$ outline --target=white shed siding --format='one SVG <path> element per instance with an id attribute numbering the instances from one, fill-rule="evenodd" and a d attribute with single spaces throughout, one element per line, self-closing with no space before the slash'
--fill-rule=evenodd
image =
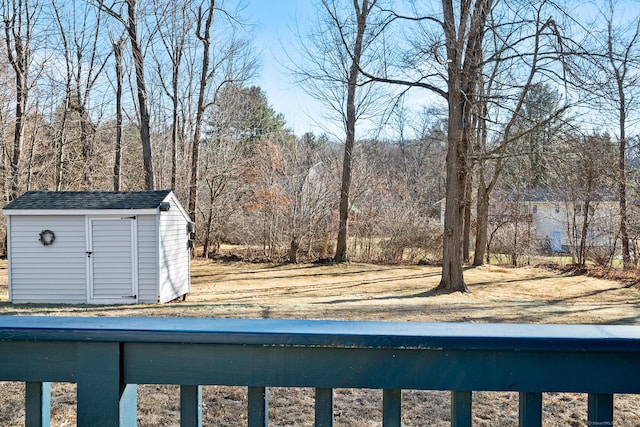
<path id="1" fill-rule="evenodd" d="M 9 300 L 16 303 L 68 303 L 72 304 L 153 303 L 169 301 L 189 292 L 190 276 L 188 241 L 188 216 L 170 190 L 153 192 L 29 192 L 5 206 L 4 213 L 7 217 L 9 268 Z M 53 245 L 43 246 L 39 240 L 42 230 L 52 230 L 56 237 Z M 170 202 L 170 209 L 166 212 L 164 202 Z"/>
<path id="2" fill-rule="evenodd" d="M 157 215 L 140 215 L 137 220 L 138 244 L 138 300 L 142 303 L 155 303 L 159 301 L 158 276 L 158 245 L 159 247 Z"/>
<path id="3" fill-rule="evenodd" d="M 160 264 L 159 268 L 160 276 L 160 288 L 161 302 L 166 302 L 176 298 L 189 292 L 190 283 L 188 226 L 188 222 L 181 210 L 177 208 L 177 202 L 172 198 L 170 198 L 171 208 L 169 211 L 160 213 L 160 235 L 163 237 L 160 240 Z"/>
<path id="4" fill-rule="evenodd" d="M 38 302 L 63 303 L 87 303 L 87 266 L 85 222 L 83 217 L 37 216 L 13 216 L 10 221 L 11 264 L 10 269 L 11 293 L 10 298 L 13 303 Z M 39 242 L 39 233 L 45 229 L 51 230 L 56 234 L 53 245 L 45 246 Z"/>

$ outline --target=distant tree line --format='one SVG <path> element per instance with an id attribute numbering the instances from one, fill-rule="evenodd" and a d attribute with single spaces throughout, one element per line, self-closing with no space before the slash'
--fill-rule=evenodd
<path id="1" fill-rule="evenodd" d="M 0 42 L 0 138 L 0 193 L 6 203 L 31 189 L 70 190 L 129 190 L 173 188 L 195 222 L 197 248 L 205 255 L 216 254 L 224 243 L 241 245 L 248 256 L 290 260 L 328 258 L 337 260 L 443 262 L 442 290 L 465 290 L 461 265 L 485 263 L 490 253 L 504 253 L 516 264 L 539 247 L 519 229 L 518 211 L 506 222 L 491 213 L 496 191 L 524 196 L 539 188 L 551 189 L 574 208 L 573 253 L 576 263 L 589 259 L 589 206 L 596 208 L 605 191 L 619 203 L 610 260 L 619 253 L 626 268 L 638 264 L 636 206 L 639 159 L 637 128 L 640 18 L 609 0 L 585 6 L 579 2 L 466 0 L 429 3 L 376 0 L 317 0 L 317 21 L 301 27 L 298 45 L 290 47 L 292 57 L 304 58 L 288 66 L 296 83 L 327 106 L 328 117 L 344 129 L 343 135 L 292 134 L 284 117 L 270 106 L 267 94 L 254 84 L 261 60 L 252 45 L 253 28 L 236 2 L 217 0 L 175 1 L 13 0 L 1 2 L 3 36 Z"/>

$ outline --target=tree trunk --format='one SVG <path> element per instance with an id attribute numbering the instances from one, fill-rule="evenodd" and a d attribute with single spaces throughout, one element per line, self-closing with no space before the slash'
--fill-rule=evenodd
<path id="1" fill-rule="evenodd" d="M 354 8 L 356 15 L 358 25 L 355 44 L 353 51 L 352 61 L 349 73 L 347 87 L 346 136 L 343 163 L 339 215 L 339 226 L 335 256 L 335 262 L 348 262 L 347 242 L 348 236 L 348 223 L 350 207 L 349 193 L 350 193 L 352 165 L 352 157 L 355 140 L 355 126 L 357 118 L 356 111 L 356 94 L 359 72 L 359 64 L 362 52 L 364 35 L 366 28 L 367 16 L 375 1 L 369 6 L 369 0 L 363 0 L 361 9 L 357 0 L 354 0 Z"/>
<path id="2" fill-rule="evenodd" d="M 580 240 L 579 251 L 578 263 L 583 266 L 586 264 L 587 254 L 587 241 L 589 225 L 589 211 L 591 207 L 590 200 L 586 199 L 584 205 L 584 209 L 583 214 Z"/>
<path id="3" fill-rule="evenodd" d="M 82 147 L 82 155 L 84 164 L 83 173 L 83 183 L 85 190 L 91 190 L 93 185 L 93 166 L 92 162 L 93 152 L 93 142 L 90 136 L 91 127 L 89 121 L 89 120 L 83 107 L 80 107 L 80 136 Z"/>
<path id="4" fill-rule="evenodd" d="M 29 68 L 31 60 L 31 50 L 32 32 L 34 24 L 32 20 L 35 14 L 28 2 L 15 3 L 11 6 L 5 4 L 4 21 L 5 38 L 4 42 L 8 60 L 15 74 L 15 116 L 13 142 L 13 151 L 9 161 L 9 187 L 8 202 L 16 199 L 20 194 L 20 164 L 22 147 L 23 143 L 29 91 L 28 81 L 29 77 Z"/>
<path id="5" fill-rule="evenodd" d="M 19 195 L 20 189 L 19 181 L 20 181 L 19 167 L 23 142 L 27 99 L 27 93 L 25 87 L 25 83 L 21 76 L 16 76 L 16 107 L 15 111 L 16 115 L 15 120 L 13 144 L 13 153 L 10 162 L 10 188 L 9 201 L 16 199 Z"/>
<path id="6" fill-rule="evenodd" d="M 349 199 L 350 186 L 351 182 L 351 168 L 354 132 L 348 130 L 343 161 L 343 165 L 341 191 L 339 213 L 339 227 L 335 257 L 335 262 L 348 262 L 347 242 L 348 236 Z"/>
<path id="7" fill-rule="evenodd" d="M 202 28 L 202 11 L 198 10 L 197 36 L 203 45 L 203 50 L 199 92 L 191 154 L 191 174 L 189 184 L 189 191 L 188 212 L 192 221 L 196 221 L 197 205 L 198 173 L 199 169 L 199 153 L 202 125 L 205 109 L 205 100 L 206 90 L 209 79 L 210 45 L 210 31 L 213 20 L 215 7 L 215 0 L 210 0 L 209 8 L 207 10 L 207 15 L 203 30 Z"/>
<path id="8" fill-rule="evenodd" d="M 121 40 L 113 44 L 115 60 L 116 78 L 116 131 L 113 176 L 113 191 L 120 191 L 121 185 L 121 173 L 122 139 L 123 116 L 122 107 L 123 78 L 122 61 L 122 51 Z"/>
<path id="9" fill-rule="evenodd" d="M 177 164 L 177 147 L 179 135 L 179 105 L 178 101 L 179 91 L 179 70 L 180 66 L 179 63 L 174 66 L 174 74 L 172 84 L 172 89 L 173 93 L 172 100 L 172 134 L 171 157 L 171 187 L 175 192 L 176 186 Z"/>
<path id="10" fill-rule="evenodd" d="M 139 114 L 139 133 L 141 141 L 145 186 L 147 190 L 154 190 L 154 179 L 151 142 L 150 137 L 150 116 L 148 106 L 148 100 L 144 69 L 144 57 L 140 45 L 137 32 L 137 0 L 125 0 L 127 8 L 127 15 L 126 19 L 119 13 L 104 5 L 104 0 L 98 0 L 98 4 L 101 9 L 120 22 L 124 27 L 128 35 L 131 46 L 136 78 L 137 103 Z"/>
<path id="11" fill-rule="evenodd" d="M 67 94 L 65 98 L 59 131 L 57 133 L 55 137 L 55 145 L 56 149 L 55 156 L 54 181 L 54 187 L 56 191 L 62 191 L 62 186 L 64 170 L 65 152 L 67 129 L 67 124 L 69 112 L 70 98 L 69 86 L 67 88 Z"/>
<path id="12" fill-rule="evenodd" d="M 297 258 L 297 254 L 299 247 L 299 243 L 297 240 L 296 236 L 292 236 L 290 244 L 289 253 L 289 261 L 294 264 L 298 262 Z"/>
<path id="13" fill-rule="evenodd" d="M 463 274 L 462 238 L 463 234 L 464 192 L 467 174 L 465 144 L 463 132 L 463 113 L 462 108 L 463 98 L 459 92 L 455 90 L 455 77 L 450 76 L 456 72 L 450 72 L 449 110 L 448 133 L 448 144 L 446 164 L 446 195 L 443 242 L 443 258 L 442 277 L 437 289 L 448 292 L 467 292 L 468 290 L 464 282 Z"/>
<path id="14" fill-rule="evenodd" d="M 470 258 L 470 248 L 471 226 L 471 210 L 472 200 L 471 196 L 472 186 L 472 179 L 471 174 L 468 173 L 465 188 L 465 204 L 464 215 L 463 222 L 464 220 L 463 235 L 463 262 L 468 265 Z"/>
<path id="15" fill-rule="evenodd" d="M 635 47 L 640 35 L 640 20 L 636 21 L 635 30 L 627 44 L 623 45 L 623 52 L 614 52 L 614 46 L 617 42 L 614 32 L 613 17 L 614 9 L 611 3 L 610 8 L 611 15 L 607 20 L 608 31 L 607 36 L 607 52 L 608 60 L 612 68 L 612 73 L 615 81 L 618 98 L 617 102 L 619 133 L 619 142 L 617 184 L 619 203 L 620 225 L 620 234 L 624 269 L 632 268 L 628 227 L 626 196 L 626 135 L 627 99 L 624 86 L 631 84 L 635 77 L 631 77 L 631 82 L 627 77 L 627 73 L 633 66 Z"/>
<path id="16" fill-rule="evenodd" d="M 209 207 L 208 214 L 206 220 L 205 232 L 204 236 L 203 247 L 203 256 L 208 258 L 209 254 L 209 248 L 211 241 L 211 230 L 213 222 L 214 214 L 214 208 L 213 197 L 212 195 L 211 203 Z"/>
<path id="17" fill-rule="evenodd" d="M 518 201 L 516 201 L 515 206 L 514 223 L 513 244 L 511 256 L 511 263 L 513 267 L 517 267 L 518 257 L 518 248 L 519 240 L 518 236 L 519 230 L 520 210 Z"/>
<path id="18" fill-rule="evenodd" d="M 488 237 L 489 197 L 490 193 L 485 186 L 481 178 L 477 192 L 477 209 L 476 220 L 477 224 L 475 248 L 474 255 L 473 266 L 483 266 L 485 253 L 487 249 Z"/>
<path id="19" fill-rule="evenodd" d="M 26 191 L 31 191 L 32 180 L 33 174 L 32 174 L 34 163 L 34 156 L 36 149 L 37 140 L 39 124 L 38 124 L 36 119 L 33 124 L 34 128 L 31 134 L 30 140 L 29 155 L 26 186 Z M 36 111 L 39 111 L 38 105 L 36 105 Z"/>
<path id="20" fill-rule="evenodd" d="M 448 119 L 445 220 L 443 238 L 443 262 L 442 277 L 437 289 L 448 292 L 468 292 L 463 279 L 463 256 L 462 249 L 465 188 L 468 172 L 468 155 L 472 130 L 470 123 L 481 68 L 482 40 L 489 7 L 488 0 L 477 0 L 475 5 L 468 5 L 461 14 L 459 25 L 457 29 L 453 1 L 443 0 L 443 25 L 447 55 L 448 76 L 447 85 Z"/>
<path id="21" fill-rule="evenodd" d="M 620 234 L 622 246 L 623 268 L 628 270 L 632 267 L 630 254 L 629 239 L 627 223 L 626 188 L 626 115 L 624 91 L 622 87 L 621 81 L 618 81 L 620 101 L 619 116 L 619 128 L 620 136 L 618 156 L 618 192 L 620 220 Z"/>
<path id="22" fill-rule="evenodd" d="M 131 45 L 135 69 L 138 102 L 140 118 L 140 136 L 142 145 L 143 163 L 146 190 L 154 190 L 154 177 L 153 170 L 152 153 L 150 137 L 150 117 L 148 107 L 148 102 L 144 71 L 144 58 L 138 41 L 136 8 L 137 0 L 127 0 L 128 14 L 128 24 L 127 29 Z"/>

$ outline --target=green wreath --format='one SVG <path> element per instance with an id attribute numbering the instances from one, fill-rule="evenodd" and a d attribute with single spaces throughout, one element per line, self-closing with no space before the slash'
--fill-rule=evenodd
<path id="1" fill-rule="evenodd" d="M 43 246 L 47 246 L 52 245 L 55 240 L 55 235 L 53 231 L 49 230 L 44 230 L 39 233 L 39 240 Z"/>

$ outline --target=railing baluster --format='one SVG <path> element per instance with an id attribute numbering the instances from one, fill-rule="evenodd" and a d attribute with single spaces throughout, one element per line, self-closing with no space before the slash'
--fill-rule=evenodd
<path id="1" fill-rule="evenodd" d="M 613 426 L 613 394 L 588 394 L 588 425 L 593 426 Z"/>
<path id="2" fill-rule="evenodd" d="M 268 426 L 268 389 L 265 387 L 248 387 L 248 427 L 264 427 Z"/>
<path id="3" fill-rule="evenodd" d="M 451 398 L 452 402 L 451 407 L 451 427 L 471 427 L 472 413 L 472 392 L 468 391 L 451 391 Z"/>
<path id="4" fill-rule="evenodd" d="M 333 393 L 333 389 L 329 388 L 315 388 L 315 427 L 332 427 L 334 419 L 333 415 L 334 408 Z"/>
<path id="5" fill-rule="evenodd" d="M 181 427 L 202 427 L 202 386 L 198 385 L 180 385 L 180 423 Z"/>
<path id="6" fill-rule="evenodd" d="M 51 395 L 49 382 L 27 382 L 25 385 L 25 427 L 41 427 L 50 425 L 50 397 Z"/>
<path id="7" fill-rule="evenodd" d="M 519 395 L 519 427 L 540 427 L 542 424 L 542 393 L 537 393 L 521 392 Z"/>
<path id="8" fill-rule="evenodd" d="M 401 389 L 385 389 L 383 392 L 383 427 L 401 427 Z"/>
<path id="9" fill-rule="evenodd" d="M 128 384 L 121 386 L 120 393 L 120 399 L 119 408 L 120 412 L 119 417 L 119 423 L 120 427 L 129 426 L 133 427 L 137 426 L 137 384 Z"/>

